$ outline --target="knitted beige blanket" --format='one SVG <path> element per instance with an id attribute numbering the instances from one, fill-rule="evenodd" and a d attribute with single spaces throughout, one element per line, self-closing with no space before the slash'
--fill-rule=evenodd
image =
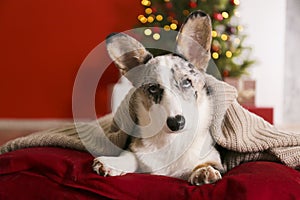
<path id="1" fill-rule="evenodd" d="M 258 116 L 253 114 L 246 110 L 236 102 L 237 93 L 235 89 L 224 82 L 220 81 L 209 75 L 206 75 L 206 82 L 212 90 L 212 95 L 214 103 L 214 117 L 210 128 L 210 132 L 220 148 L 224 168 L 228 170 L 244 162 L 263 160 L 281 162 L 293 168 L 300 167 L 300 134 L 284 132 L 279 130 Z M 95 156 L 104 155 L 118 155 L 125 146 L 128 137 L 125 133 L 113 126 L 113 116 L 111 114 L 89 123 L 76 123 L 62 128 L 43 131 L 10 141 L 0 148 L 0 153 L 4 153 L 22 148 L 46 146 L 53 146 L 57 147 L 70 148 L 83 151 L 88 151 Z"/>

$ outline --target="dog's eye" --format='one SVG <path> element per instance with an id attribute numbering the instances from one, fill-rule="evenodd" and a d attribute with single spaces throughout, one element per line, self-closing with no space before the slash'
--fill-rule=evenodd
<path id="1" fill-rule="evenodd" d="M 184 80 L 183 80 L 181 85 L 182 85 L 183 88 L 188 88 L 192 86 L 192 83 L 190 79 L 186 79 Z"/>
<path id="2" fill-rule="evenodd" d="M 159 85 L 155 84 L 151 85 L 148 87 L 148 92 L 152 94 L 155 94 L 159 92 L 160 90 L 160 89 Z"/>

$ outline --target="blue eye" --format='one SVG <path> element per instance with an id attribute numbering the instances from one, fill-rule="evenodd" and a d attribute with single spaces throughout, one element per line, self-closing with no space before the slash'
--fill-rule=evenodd
<path id="1" fill-rule="evenodd" d="M 182 88 L 190 88 L 192 85 L 192 83 L 190 79 L 187 79 L 183 80 L 181 84 Z"/>

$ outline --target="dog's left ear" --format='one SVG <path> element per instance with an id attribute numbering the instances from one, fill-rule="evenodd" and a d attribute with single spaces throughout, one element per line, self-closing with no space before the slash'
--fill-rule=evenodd
<path id="1" fill-rule="evenodd" d="M 126 34 L 122 33 L 116 33 L 109 35 L 106 40 L 106 44 L 108 53 L 111 58 L 119 69 L 122 75 L 126 74 L 129 70 L 142 64 L 148 61 L 148 60 L 152 58 L 152 54 L 148 52 L 142 44 L 133 38 Z"/>
<path id="2" fill-rule="evenodd" d="M 209 61 L 211 57 L 210 52 L 212 37 L 211 33 L 212 29 L 211 20 L 207 14 L 202 11 L 198 10 L 191 13 L 186 20 L 182 26 L 178 34 L 177 38 L 177 42 L 176 49 L 177 53 L 182 55 L 190 62 L 196 67 L 200 70 L 206 71 L 207 66 Z"/>

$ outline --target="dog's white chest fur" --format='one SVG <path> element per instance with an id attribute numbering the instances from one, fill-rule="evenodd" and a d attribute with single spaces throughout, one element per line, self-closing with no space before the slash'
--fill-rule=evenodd
<path id="1" fill-rule="evenodd" d="M 207 132 L 204 134 L 196 137 L 190 145 L 188 142 L 182 142 L 183 137 L 179 138 L 173 138 L 172 144 L 168 145 L 165 149 L 161 150 L 155 150 L 154 152 L 150 152 L 155 149 L 155 146 L 149 147 L 142 150 L 141 152 L 139 148 L 132 148 L 135 152 L 136 157 L 138 161 L 139 168 L 139 172 L 145 173 L 149 172 L 153 174 L 170 176 L 187 180 L 195 166 L 199 165 L 206 162 L 216 162 L 221 163 L 219 154 L 214 147 L 213 144 L 214 143 L 209 133 Z M 179 134 L 190 134 L 185 132 Z M 190 139 L 188 136 L 186 139 Z"/>
<path id="2" fill-rule="evenodd" d="M 198 111 L 196 111 L 197 116 L 190 114 L 191 118 L 187 118 L 187 128 L 177 133 L 164 132 L 165 128 L 164 126 L 161 131 L 155 135 L 150 137 L 145 137 L 149 133 L 140 133 L 145 138 L 138 138 L 133 140 L 130 146 L 130 150 L 135 153 L 138 163 L 138 171 L 144 173 L 148 172 L 153 174 L 164 175 L 180 178 L 187 180 L 195 166 L 199 165 L 206 162 L 210 162 L 221 163 L 219 154 L 214 147 L 214 142 L 208 130 L 211 119 L 210 113 L 212 112 L 209 103 L 209 99 L 205 98 L 201 103 Z M 151 115 L 144 110 L 142 106 L 138 109 L 142 125 L 145 122 L 149 123 L 149 119 L 144 119 L 143 117 Z M 156 115 L 156 119 L 150 120 L 152 123 L 148 124 L 151 131 L 151 126 L 156 127 L 160 117 Z"/>

